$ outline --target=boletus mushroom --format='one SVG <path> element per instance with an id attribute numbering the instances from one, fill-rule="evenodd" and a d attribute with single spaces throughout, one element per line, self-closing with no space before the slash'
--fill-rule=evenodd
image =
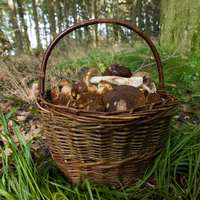
<path id="1" fill-rule="evenodd" d="M 106 110 L 106 111 L 110 112 L 117 111 L 122 111 L 131 110 L 145 105 L 145 97 L 143 92 L 142 92 L 137 88 L 131 86 L 121 85 L 123 86 L 118 86 L 116 87 L 112 90 L 107 93 L 103 96 L 103 103 L 105 104 Z"/>
<path id="2" fill-rule="evenodd" d="M 75 99 L 79 99 L 82 94 L 88 92 L 88 88 L 85 82 L 81 81 L 76 81 L 72 86 L 71 92 L 71 96 Z"/>
<path id="3" fill-rule="evenodd" d="M 104 71 L 102 75 L 105 76 L 115 76 L 126 77 L 128 78 L 132 76 L 132 73 L 130 69 L 121 65 L 117 64 L 113 64 L 111 65 Z"/>
<path id="4" fill-rule="evenodd" d="M 67 105 L 71 97 L 71 85 L 70 81 L 69 81 L 65 79 L 63 80 L 61 80 L 58 85 L 55 85 L 51 90 L 51 100 L 53 104 L 63 105 Z"/>
<path id="5" fill-rule="evenodd" d="M 102 96 L 98 94 L 94 93 L 87 92 L 89 93 L 85 93 L 81 95 L 79 99 L 75 100 L 70 102 L 70 106 L 77 109 L 82 109 L 88 111 L 100 111 L 104 112 L 105 110 L 105 105 L 104 107 Z"/>
<path id="6" fill-rule="evenodd" d="M 96 92 L 97 88 L 98 87 L 90 82 L 91 77 L 100 75 L 100 71 L 96 68 L 91 68 L 86 71 L 84 77 L 83 75 L 83 80 L 87 86 L 89 92 Z"/>

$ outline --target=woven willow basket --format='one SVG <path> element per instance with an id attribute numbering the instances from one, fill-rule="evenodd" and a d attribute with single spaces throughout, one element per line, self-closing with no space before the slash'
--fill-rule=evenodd
<path id="1" fill-rule="evenodd" d="M 40 79 L 40 94 L 37 101 L 37 104 L 41 112 L 41 117 L 43 124 L 44 133 L 46 137 L 49 149 L 53 158 L 61 170 L 68 178 L 73 183 L 80 183 L 83 179 L 88 178 L 97 183 L 115 186 L 128 186 L 132 184 L 142 177 L 150 163 L 154 159 L 165 143 L 168 135 L 170 120 L 175 112 L 177 103 L 175 98 L 169 95 L 164 92 L 164 84 L 163 69 L 161 64 L 159 55 L 154 45 L 146 35 L 128 22 L 124 21 L 105 19 L 97 19 L 82 22 L 68 28 L 59 34 L 49 46 L 44 55 L 41 67 L 42 73 Z M 67 34 L 82 27 L 99 23 L 111 23 L 123 26 L 135 32 L 144 39 L 151 49 L 155 59 L 159 76 L 159 93 L 166 100 L 163 104 L 147 106 L 133 111 L 108 113 L 102 112 L 91 112 L 69 108 L 48 103 L 44 98 L 45 88 L 45 78 L 48 59 L 55 45 Z"/>

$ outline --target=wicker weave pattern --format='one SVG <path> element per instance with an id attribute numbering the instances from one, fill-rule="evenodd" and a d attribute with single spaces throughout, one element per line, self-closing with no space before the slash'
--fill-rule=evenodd
<path id="1" fill-rule="evenodd" d="M 44 133 L 52 156 L 61 170 L 69 179 L 73 183 L 78 183 L 87 177 L 98 183 L 116 186 L 129 186 L 140 178 L 144 173 L 150 163 L 160 151 L 165 143 L 169 132 L 169 127 L 170 121 L 176 109 L 177 103 L 175 98 L 163 92 L 164 88 L 164 80 L 162 67 L 159 55 L 155 47 L 149 38 L 135 27 L 126 22 L 117 20 L 100 20 L 96 19 L 80 23 L 69 28 L 60 33 L 50 45 L 45 53 L 41 66 L 42 72 L 40 79 L 40 95 L 38 98 L 37 104 L 41 112 L 41 117 L 43 124 Z M 48 103 L 43 97 L 47 62 L 52 50 L 59 40 L 67 34 L 78 28 L 88 25 L 96 24 L 99 23 L 112 23 L 126 27 L 134 31 L 144 39 L 151 49 L 156 61 L 159 77 L 160 85 L 159 83 L 160 94 L 165 101 L 162 104 L 145 106 L 132 111 L 113 113 L 91 112 L 69 108 Z"/>
<path id="2" fill-rule="evenodd" d="M 161 149 L 168 136 L 170 119 L 175 110 L 174 103 L 171 98 L 171 103 L 161 108 L 152 108 L 151 110 L 141 111 L 134 114 L 126 113 L 120 113 L 113 115 L 95 115 L 96 119 L 92 116 L 96 113 L 88 113 L 88 117 L 81 114 L 73 114 L 73 109 L 71 112 L 67 109 L 62 108 L 62 113 L 60 112 L 60 108 L 51 104 L 43 102 L 46 107 L 47 111 L 41 109 L 44 130 L 50 150 L 54 159 L 58 164 L 59 167 L 70 180 L 74 183 L 78 183 L 85 177 L 90 178 L 96 182 L 101 183 L 118 186 L 122 185 L 126 186 L 134 182 L 143 175 L 145 171 L 152 159 Z"/>

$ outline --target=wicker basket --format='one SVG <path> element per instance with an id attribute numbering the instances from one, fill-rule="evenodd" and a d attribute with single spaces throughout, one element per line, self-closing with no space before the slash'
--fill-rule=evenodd
<path id="1" fill-rule="evenodd" d="M 150 163 L 155 157 L 164 145 L 168 135 L 170 120 L 176 109 L 177 102 L 175 98 L 169 95 L 164 92 L 164 84 L 163 69 L 161 64 L 159 55 L 155 47 L 149 38 L 142 32 L 126 21 L 122 21 L 110 19 L 96 19 L 79 23 L 61 32 L 49 46 L 44 55 L 41 67 L 42 73 L 40 79 L 40 96 L 38 97 L 37 104 L 41 112 L 41 116 L 43 124 L 44 133 L 52 156 L 61 170 L 69 179 L 73 183 L 80 183 L 83 179 L 88 178 L 98 183 L 114 186 L 128 186 L 132 184 L 142 177 Z M 100 23 L 110 23 L 123 26 L 135 32 L 144 39 L 152 51 L 156 62 L 159 76 L 159 93 L 166 101 L 161 105 L 154 105 L 130 112 L 116 112 L 112 113 L 98 112 L 88 112 L 84 111 L 51 104 L 44 100 L 45 80 L 46 68 L 48 59 L 55 45 L 67 34 L 79 28 Z"/>

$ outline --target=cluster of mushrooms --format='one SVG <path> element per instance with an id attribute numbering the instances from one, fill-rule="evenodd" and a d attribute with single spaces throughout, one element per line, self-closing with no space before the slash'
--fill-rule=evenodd
<path id="1" fill-rule="evenodd" d="M 143 106 L 151 104 L 158 103 L 162 101 L 162 99 L 157 91 L 155 84 L 151 79 L 149 73 L 145 72 L 140 72 L 132 73 L 128 68 L 121 65 L 115 64 L 111 64 L 102 74 L 98 69 L 94 68 L 83 68 L 78 74 L 79 80 L 76 81 L 62 80 L 57 84 L 52 87 L 49 92 L 50 102 L 56 105 L 60 105 L 83 110 L 90 111 L 110 112 L 121 111 L 133 110 Z"/>

